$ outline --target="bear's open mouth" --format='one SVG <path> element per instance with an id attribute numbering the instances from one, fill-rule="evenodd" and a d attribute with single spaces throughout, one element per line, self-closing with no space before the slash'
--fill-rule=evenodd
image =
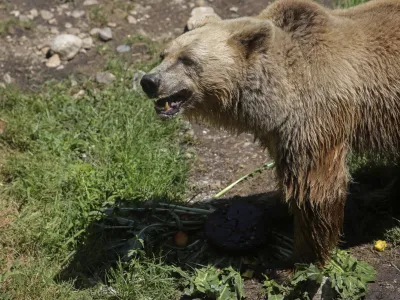
<path id="1" fill-rule="evenodd" d="M 193 93 L 189 90 L 185 89 L 163 98 L 158 99 L 155 103 L 155 108 L 156 112 L 160 115 L 167 116 L 172 116 L 178 113 L 183 103 L 189 99 L 192 94 Z"/>

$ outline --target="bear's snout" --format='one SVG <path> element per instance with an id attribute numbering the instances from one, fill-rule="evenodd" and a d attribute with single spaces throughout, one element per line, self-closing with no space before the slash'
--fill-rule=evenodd
<path id="1" fill-rule="evenodd" d="M 153 73 L 151 74 L 147 74 L 143 76 L 140 82 L 141 86 L 143 90 L 147 95 L 147 96 L 151 98 L 155 98 L 157 97 L 160 84 L 160 77 L 157 73 Z"/>

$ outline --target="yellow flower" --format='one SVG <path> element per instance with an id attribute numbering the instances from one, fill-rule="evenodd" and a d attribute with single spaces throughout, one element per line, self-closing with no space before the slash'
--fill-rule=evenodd
<path id="1" fill-rule="evenodd" d="M 387 245 L 386 241 L 380 240 L 379 240 L 375 242 L 375 247 L 374 245 L 375 250 L 380 251 L 380 252 L 384 251 Z"/>

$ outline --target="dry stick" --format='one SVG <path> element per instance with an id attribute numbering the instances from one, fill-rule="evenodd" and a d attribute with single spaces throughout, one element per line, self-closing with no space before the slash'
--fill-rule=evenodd
<path id="1" fill-rule="evenodd" d="M 269 169 L 275 166 L 275 164 L 274 162 L 270 162 L 265 164 L 253 171 L 245 175 L 234 182 L 216 194 L 211 198 L 216 199 L 220 197 L 231 189 L 236 185 L 242 181 L 255 174 L 264 170 Z"/>

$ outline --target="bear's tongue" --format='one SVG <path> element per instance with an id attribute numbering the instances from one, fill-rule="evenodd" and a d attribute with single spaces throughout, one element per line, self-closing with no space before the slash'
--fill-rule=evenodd
<path id="1" fill-rule="evenodd" d="M 155 103 L 155 108 L 158 113 L 167 114 L 174 114 L 178 112 L 182 101 L 173 101 L 165 99 L 161 99 Z"/>

